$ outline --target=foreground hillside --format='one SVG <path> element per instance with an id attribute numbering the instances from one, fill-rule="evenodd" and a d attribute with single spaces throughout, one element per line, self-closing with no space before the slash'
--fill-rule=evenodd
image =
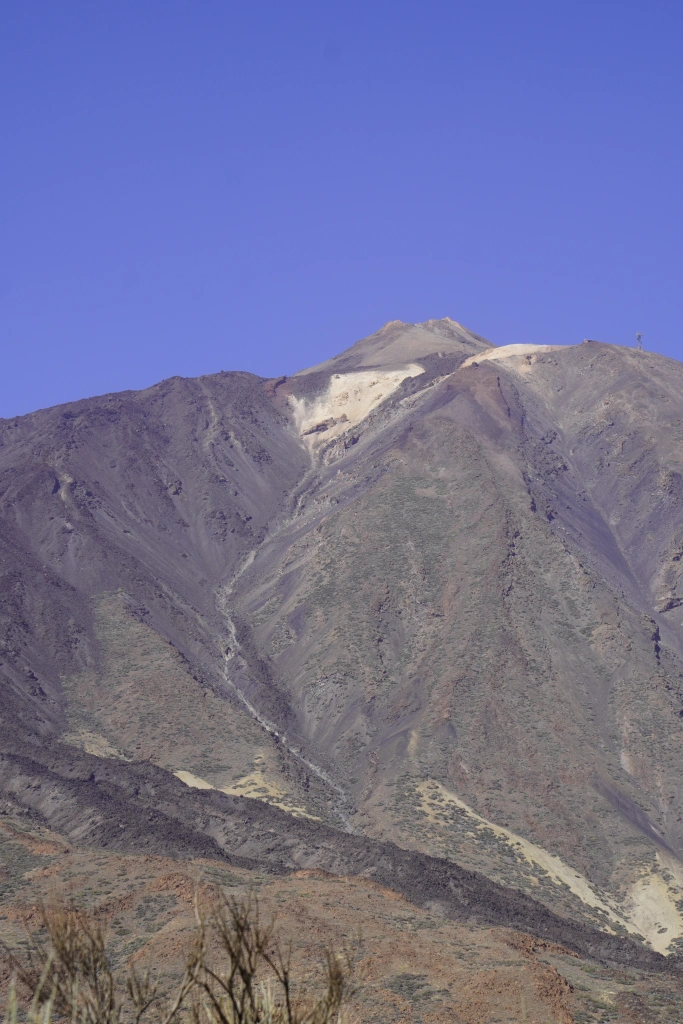
<path id="1" fill-rule="evenodd" d="M 241 372 L 165 382 L 143 392 L 104 396 L 0 422 L 0 801 L 7 827 L 35 842 L 41 828 L 73 850 L 96 849 L 100 858 L 145 858 L 160 871 L 163 857 L 226 863 L 287 892 L 294 871 L 367 879 L 437 928 L 517 929 L 591 962 L 646 976 L 675 980 L 683 932 L 683 624 L 683 365 L 662 357 L 607 345 L 494 347 L 448 319 L 414 326 L 395 322 L 319 367 L 269 382 Z M 10 900 L 30 899 L 31 886 L 17 881 Z M 336 884 L 319 877 L 316 901 Z"/>
<path id="2" fill-rule="evenodd" d="M 421 908 L 365 876 L 342 877 L 304 870 L 281 877 L 227 865 L 222 860 L 198 859 L 191 861 L 79 848 L 50 832 L 18 830 L 4 819 L 0 823 L 0 856 L 7 865 L 2 878 L 1 935 L 16 949 L 39 923 L 34 902 L 60 894 L 96 911 L 98 918 L 109 923 L 109 942 L 119 969 L 132 962 L 142 971 L 149 964 L 176 984 L 182 975 L 186 951 L 195 929 L 194 899 L 210 899 L 213 886 L 220 885 L 228 898 L 257 893 L 264 921 L 274 916 L 279 934 L 293 937 L 293 962 L 296 973 L 309 971 L 324 945 L 354 946 L 360 990 L 348 1009 L 347 1024 L 454 1024 L 533 1024 L 569 1024 L 592 1021 L 617 1021 L 623 1024 L 664 1021 L 678 1023 L 683 1016 L 683 986 L 677 971 L 646 970 L 576 953 L 559 944 L 505 927 L 450 920 L 434 909 Z M 9 974 L 0 967 L 0 985 L 5 992 Z"/>

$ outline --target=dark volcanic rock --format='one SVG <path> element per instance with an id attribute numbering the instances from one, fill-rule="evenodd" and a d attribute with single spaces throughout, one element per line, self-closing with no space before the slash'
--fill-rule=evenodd
<path id="1" fill-rule="evenodd" d="M 102 760 L 47 741 L 33 758 L 7 752 L 0 760 L 0 791 L 12 797 L 14 804 L 26 809 L 34 821 L 46 824 L 75 842 L 100 848 L 187 857 L 222 858 L 234 865 L 280 875 L 299 869 L 318 869 L 338 875 L 362 875 L 398 892 L 412 902 L 456 920 L 507 926 L 556 942 L 593 959 L 656 971 L 678 970 L 678 964 L 627 939 L 609 935 L 562 918 L 522 893 L 499 886 L 480 874 L 463 869 L 450 862 L 334 830 L 322 824 L 295 817 L 259 801 L 205 791 L 193 792 L 165 772 L 149 765 L 130 765 Z M 14 745 L 6 738 L 5 748 Z"/>

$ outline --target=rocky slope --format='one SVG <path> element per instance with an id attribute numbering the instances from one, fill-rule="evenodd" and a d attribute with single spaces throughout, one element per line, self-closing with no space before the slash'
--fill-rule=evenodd
<path id="1" fill-rule="evenodd" d="M 552 926 L 554 941 L 615 942 L 625 957 L 676 952 L 682 935 L 683 601 L 683 366 L 669 359 L 607 345 L 494 347 L 448 319 L 414 326 L 395 322 L 319 367 L 270 382 L 240 372 L 165 382 L 144 392 L 105 396 L 0 422 L 0 782 L 6 814 L 49 826 L 74 841 L 185 856 L 243 857 L 270 872 L 311 866 L 373 875 L 401 890 L 401 863 L 418 865 L 409 897 L 422 905 L 434 899 L 434 880 L 473 870 L 479 905 L 497 907 L 495 923 L 513 922 L 524 899 L 527 931 Z M 243 815 L 262 823 L 246 844 Z M 340 853 L 337 866 L 320 852 L 327 842 Z"/>

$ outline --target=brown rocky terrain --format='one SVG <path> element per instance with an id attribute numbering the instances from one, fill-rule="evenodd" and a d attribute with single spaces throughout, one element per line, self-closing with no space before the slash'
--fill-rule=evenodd
<path id="1" fill-rule="evenodd" d="M 500 926 L 455 922 L 412 902 L 365 877 L 332 876 L 320 871 L 300 871 L 277 877 L 208 859 L 179 860 L 161 856 L 86 850 L 44 830 L 29 832 L 4 822 L 0 823 L 0 861 L 6 868 L 2 883 L 3 904 L 0 913 L 1 935 L 17 949 L 38 920 L 34 905 L 39 899 L 74 898 L 108 924 L 109 943 L 118 965 L 154 963 L 171 984 L 182 975 L 183 957 L 195 929 L 194 899 L 210 901 L 215 887 L 236 898 L 256 893 L 265 919 L 274 918 L 283 936 L 293 936 L 296 969 L 307 972 L 325 943 L 353 949 L 361 987 L 349 1010 L 349 1024 L 416 1022 L 423 1024 L 513 1024 L 568 1024 L 591 1021 L 650 1022 L 679 1022 L 683 1008 L 683 986 L 677 972 L 653 972 L 580 956 L 560 945 Z M 7 971 L 0 978 L 5 988 Z"/>
<path id="2" fill-rule="evenodd" d="M 651 993 L 676 989 L 683 930 L 683 625 L 683 365 L 660 356 L 606 345 L 494 347 L 450 320 L 390 325 L 319 367 L 273 381 L 230 372 L 69 404 L 0 423 L 0 798 L 6 830 L 28 849 L 43 829 L 103 879 L 114 863 L 163 874 L 171 856 L 184 879 L 199 861 L 259 882 L 288 913 L 288 893 L 314 887 L 316 911 L 341 891 L 347 933 L 356 914 L 377 939 L 375 980 L 401 1020 L 486 1019 L 483 1009 L 437 1006 L 438 971 L 461 970 L 443 951 L 408 970 L 411 929 L 401 929 L 398 958 L 380 969 L 384 914 L 397 901 L 445 948 L 469 935 L 483 999 L 510 986 L 504 958 L 530 972 L 523 1010 L 505 1002 L 507 1019 L 643 1019 L 666 1012 Z M 8 920 L 45 885 L 29 867 L 7 888 Z M 579 1008 L 579 979 L 605 973 L 603 1008 Z M 352 887 L 369 886 L 373 913 L 353 911 Z M 559 1002 L 536 1002 L 542 975 Z M 573 994 L 554 983 L 553 969 L 575 986 Z"/>

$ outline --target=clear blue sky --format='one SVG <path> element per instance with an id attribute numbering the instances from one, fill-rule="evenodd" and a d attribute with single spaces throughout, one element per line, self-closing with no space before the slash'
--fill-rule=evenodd
<path id="1" fill-rule="evenodd" d="M 144 387 L 165 377 L 240 368 L 273 377 L 322 360 L 394 318 L 411 321 L 448 315 L 498 343 L 571 343 L 589 337 L 631 345 L 638 329 L 650 349 L 683 357 L 682 161 L 683 5 L 677 2 L 554 0 L 278 2 L 204 0 L 2 0 L 0 12 L 0 416 L 103 392 Z"/>

